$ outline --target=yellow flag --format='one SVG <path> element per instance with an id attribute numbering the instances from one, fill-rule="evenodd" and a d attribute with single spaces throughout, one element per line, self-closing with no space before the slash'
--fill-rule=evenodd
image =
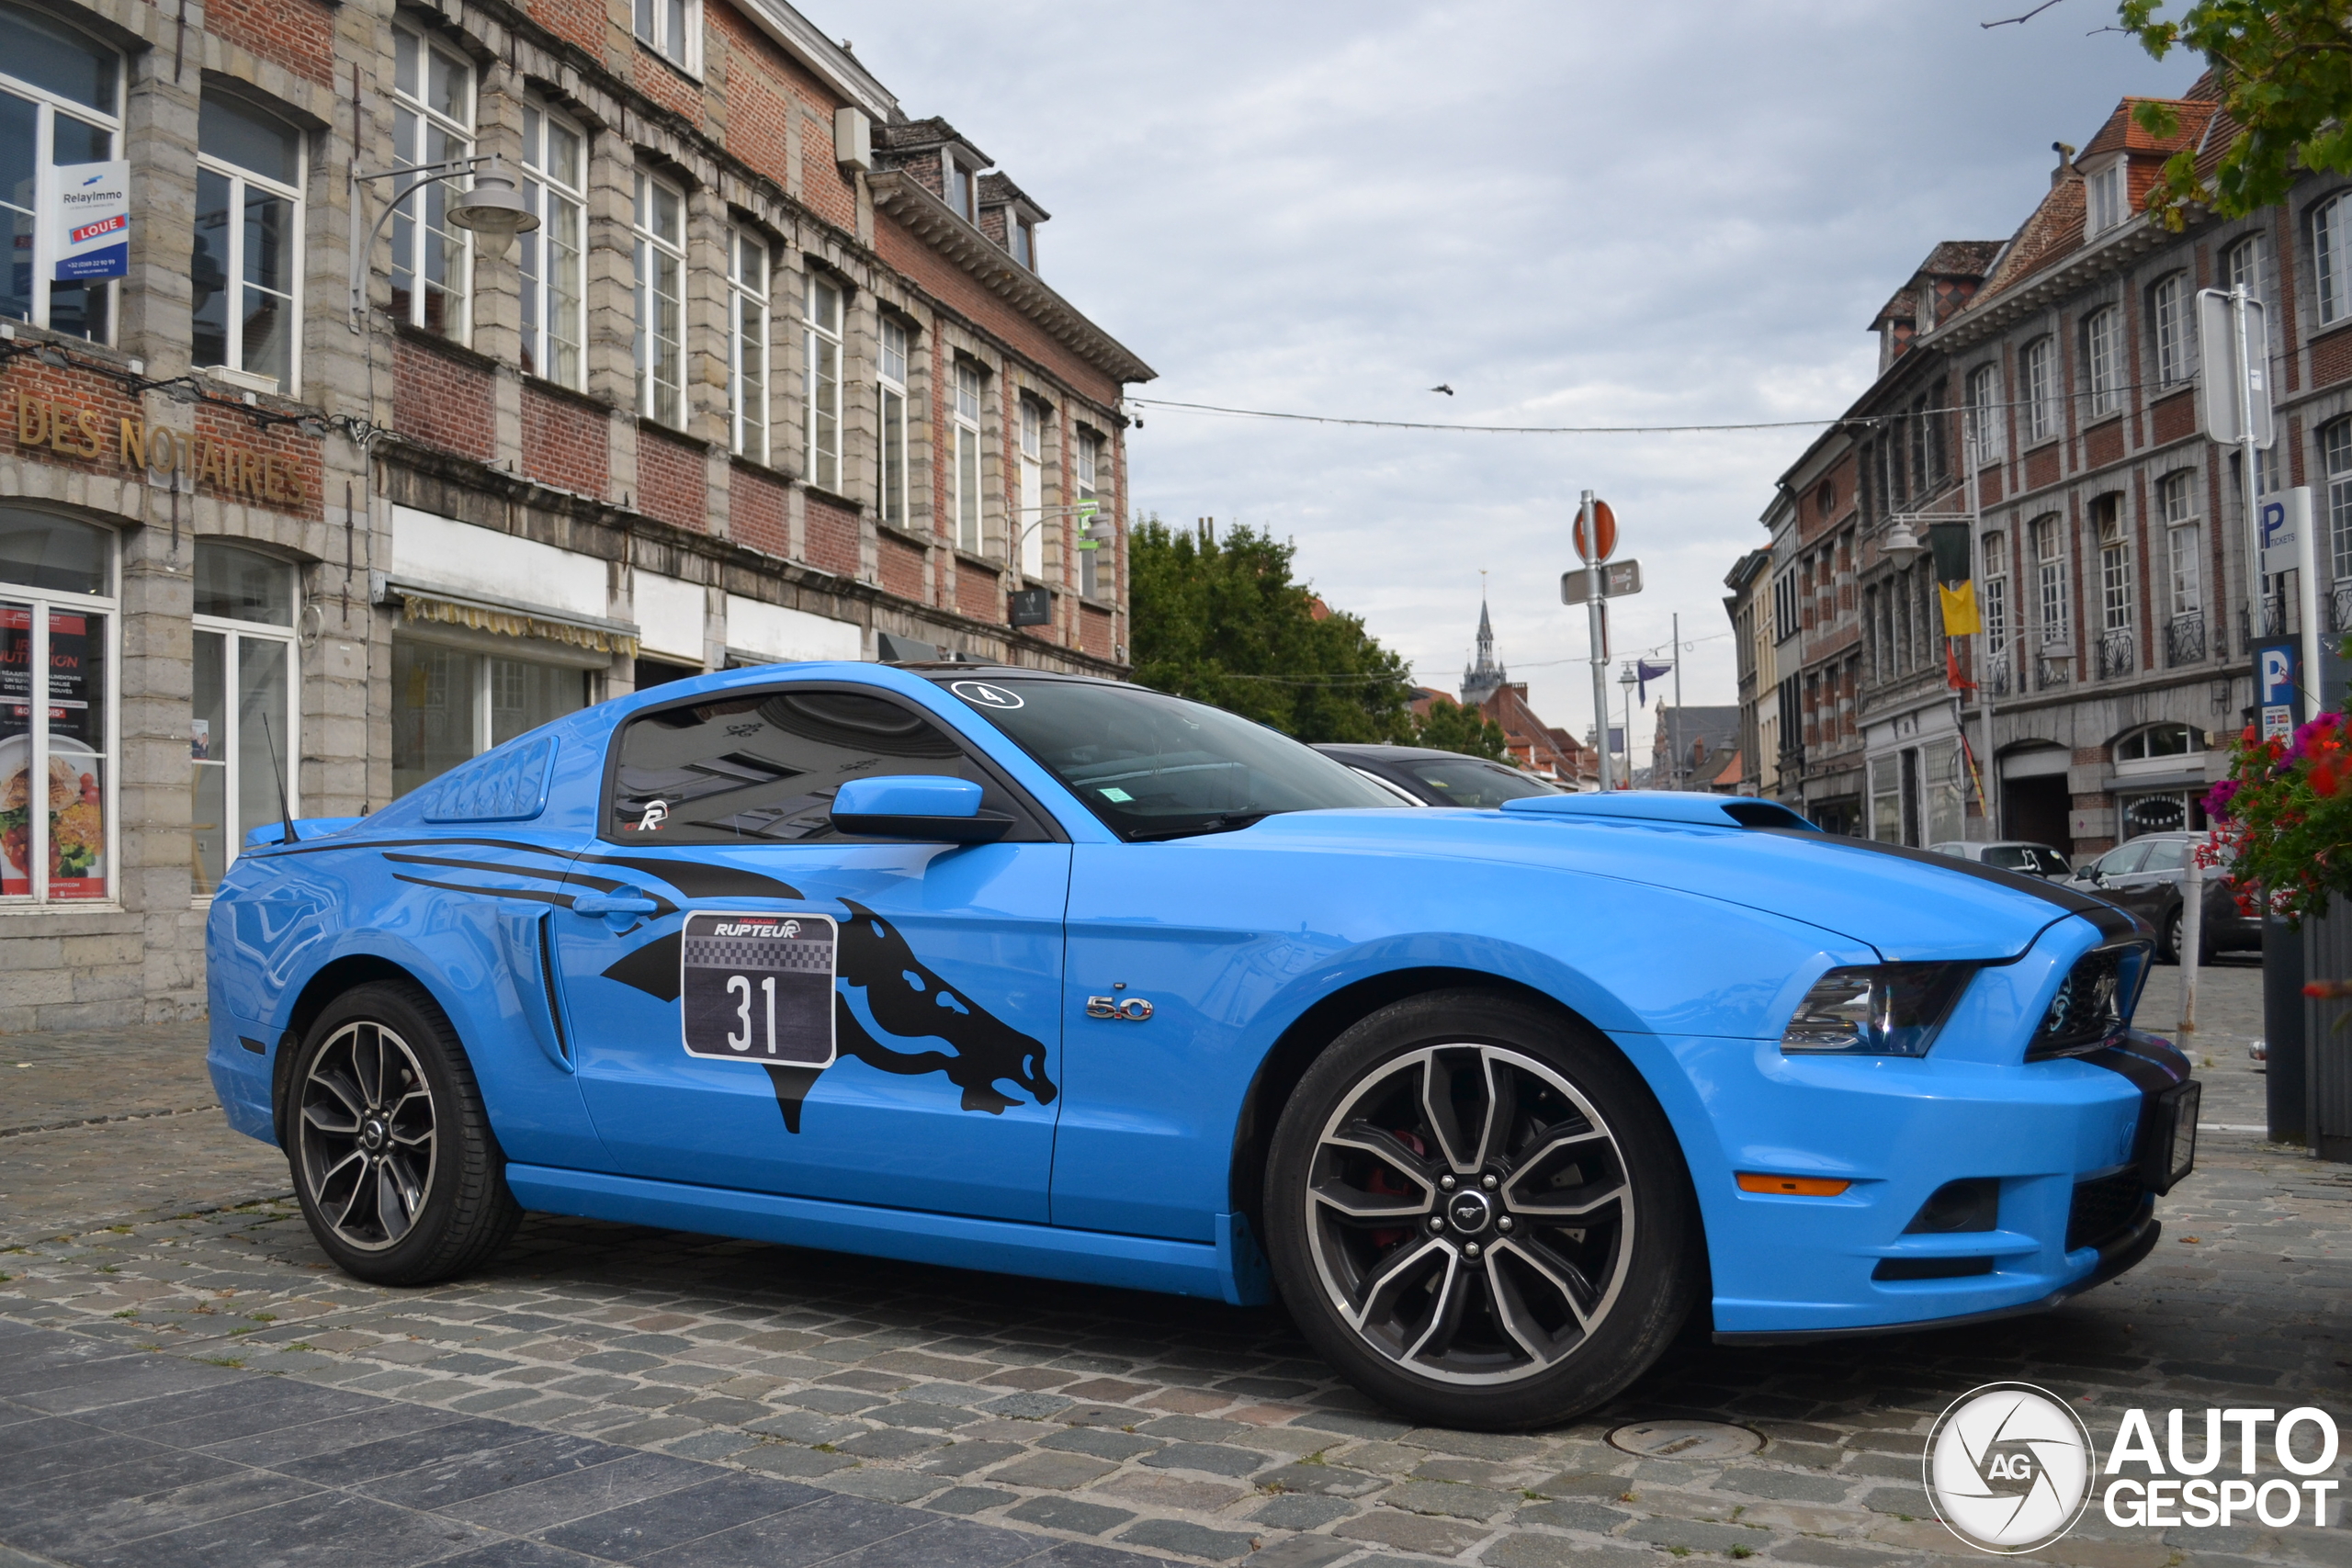
<path id="1" fill-rule="evenodd" d="M 1981 633 L 1982 626 L 1972 581 L 1963 580 L 1955 586 L 1938 585 L 1945 635 L 1951 637 Z"/>

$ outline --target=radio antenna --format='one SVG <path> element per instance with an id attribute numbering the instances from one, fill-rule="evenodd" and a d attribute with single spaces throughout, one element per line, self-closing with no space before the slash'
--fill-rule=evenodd
<path id="1" fill-rule="evenodd" d="M 267 713 L 264 711 L 260 716 L 268 745 L 281 812 L 283 833 L 280 842 L 285 845 L 298 844 L 299 840 L 288 801 L 285 774 L 278 757 Z"/>

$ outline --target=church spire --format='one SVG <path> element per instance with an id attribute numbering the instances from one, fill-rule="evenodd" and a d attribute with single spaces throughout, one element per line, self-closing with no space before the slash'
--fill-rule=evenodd
<path id="1" fill-rule="evenodd" d="M 1476 643 L 1476 663 L 1464 669 L 1461 699 L 1464 706 L 1483 706 L 1508 681 L 1507 671 L 1494 660 L 1494 637 L 1488 608 L 1482 591 L 1481 608 Z"/>

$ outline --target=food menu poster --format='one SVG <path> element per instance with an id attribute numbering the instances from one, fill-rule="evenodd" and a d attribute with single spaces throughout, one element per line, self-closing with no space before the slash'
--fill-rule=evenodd
<path id="1" fill-rule="evenodd" d="M 88 655 L 91 618 L 61 611 L 51 613 L 46 710 L 51 754 L 46 780 L 34 779 L 29 738 L 34 703 L 31 609 L 0 606 L 0 896 L 31 893 L 32 813 L 44 810 L 49 827 L 50 895 L 60 899 L 105 897 L 103 781 L 94 753 L 102 744 L 103 694 L 92 690 Z"/>

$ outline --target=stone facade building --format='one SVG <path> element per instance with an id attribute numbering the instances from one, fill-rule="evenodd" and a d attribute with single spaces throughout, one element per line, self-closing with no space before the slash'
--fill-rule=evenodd
<path id="1" fill-rule="evenodd" d="M 2237 457 L 2199 434 L 2194 293 L 2243 281 L 2268 310 L 2278 440 L 2259 466 L 2262 489 L 2310 485 L 2318 522 L 2322 612 L 2331 633 L 2352 626 L 2352 181 L 2306 175 L 2285 204 L 2235 221 L 2196 211 L 2176 234 L 2140 210 L 2165 159 L 2185 145 L 2211 165 L 2236 132 L 2208 81 L 2177 102 L 2178 136 L 2151 139 L 2120 103 L 2079 152 L 2064 146 L 2048 191 L 2009 240 L 1939 244 L 1871 322 L 1881 343 L 1880 378 L 1783 476 L 1767 510 L 1775 688 L 1755 694 L 1780 727 L 1778 795 L 1831 829 L 1913 844 L 1995 836 L 2038 840 L 2087 856 L 2143 832 L 2205 825 L 2200 803 L 2251 704 L 2245 533 Z M 1886 552 L 1894 529 L 1972 518 L 1983 633 L 1947 644 L 1928 558 Z M 2271 582 L 2265 626 L 2299 630 L 2299 616 Z"/>
<path id="2" fill-rule="evenodd" d="M 0 1029 L 112 1024 L 201 1011 L 206 900 L 248 833 L 280 816 L 366 813 L 491 745 L 582 705 L 684 674 L 755 661 L 950 653 L 1113 674 L 1126 664 L 1125 386 L 1153 372 L 1044 281 L 1037 234 L 1049 215 L 944 120 L 910 118 L 852 52 L 781 0 L 0 0 L 0 216 L 17 259 L 0 288 Z M 40 222 L 85 164 L 128 161 L 127 275 L 57 282 L 58 242 Z M 537 223 L 514 237 L 465 228 L 468 182 L 509 181 Z M 398 172 L 457 162 L 453 180 Z"/>

